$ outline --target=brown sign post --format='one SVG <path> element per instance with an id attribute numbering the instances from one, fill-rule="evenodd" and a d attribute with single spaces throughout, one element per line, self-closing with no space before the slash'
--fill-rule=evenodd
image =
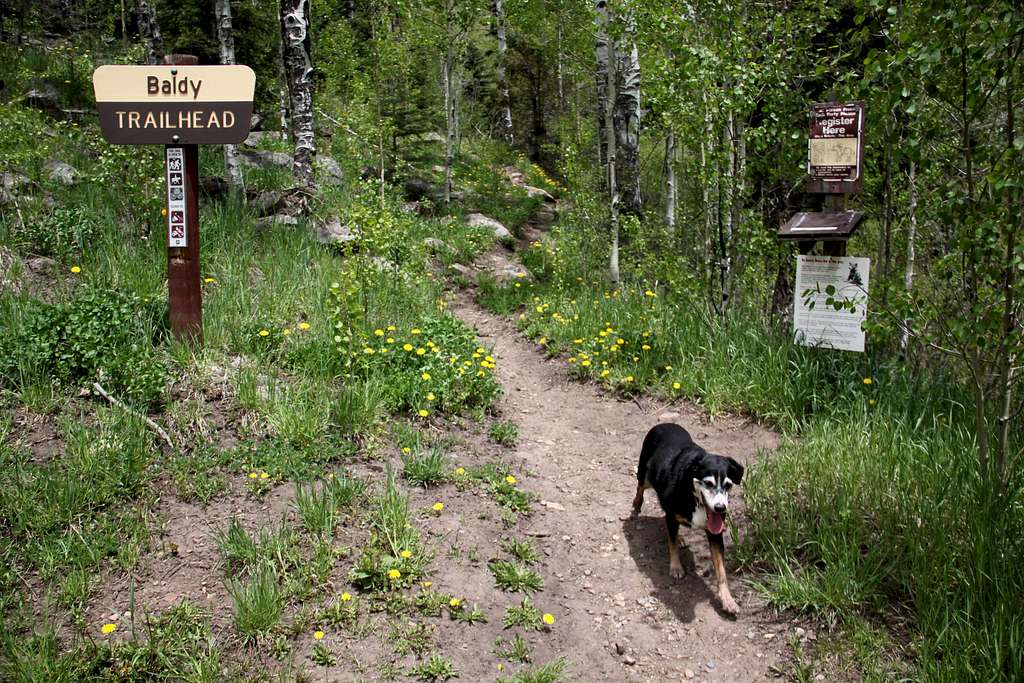
<path id="1" fill-rule="evenodd" d="M 863 218 L 863 212 L 846 210 L 846 199 L 849 194 L 863 191 L 865 105 L 862 101 L 845 103 L 833 102 L 815 104 L 811 106 L 808 136 L 807 192 L 823 195 L 823 212 L 799 212 L 778 230 L 778 238 L 784 240 L 797 240 L 800 254 L 810 254 L 818 241 L 822 241 L 825 256 L 846 256 L 846 241 L 852 236 Z"/>
<path id="2" fill-rule="evenodd" d="M 198 190 L 199 186 L 198 145 L 240 143 L 249 135 L 256 74 L 248 66 L 197 66 L 197 58 L 190 55 L 167 55 L 165 66 L 101 66 L 92 74 L 102 134 L 112 144 L 165 144 L 166 210 L 168 243 L 168 288 L 171 331 L 178 340 L 202 342 L 202 302 L 200 278 L 199 219 Z"/>

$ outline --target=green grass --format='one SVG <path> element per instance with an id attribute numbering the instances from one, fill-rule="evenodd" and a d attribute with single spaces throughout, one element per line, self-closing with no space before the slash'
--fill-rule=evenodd
<path id="1" fill-rule="evenodd" d="M 489 562 L 488 566 L 495 579 L 496 585 L 503 590 L 514 592 L 521 592 L 532 593 L 543 590 L 544 584 L 543 578 L 536 572 L 529 568 L 512 561 L 496 559 Z"/>
<path id="2" fill-rule="evenodd" d="M 431 558 L 423 545 L 419 531 L 413 526 L 408 496 L 398 489 L 393 472 L 389 469 L 383 490 L 371 498 L 369 505 L 368 521 L 371 531 L 371 537 L 360 553 L 349 574 L 349 579 L 361 588 L 379 591 L 390 591 L 410 586 L 419 578 Z"/>
<path id="3" fill-rule="evenodd" d="M 497 422 L 492 425 L 489 431 L 489 437 L 494 443 L 508 447 L 514 447 L 519 438 L 519 429 L 517 425 L 509 420 L 505 422 Z"/>
<path id="4" fill-rule="evenodd" d="M 528 663 L 531 658 L 530 650 L 526 642 L 520 634 L 515 634 L 512 638 L 506 641 L 499 636 L 495 642 L 494 652 L 499 657 L 510 661 L 514 661 L 522 663 Z"/>
<path id="5" fill-rule="evenodd" d="M 257 572 L 251 579 L 235 581 L 229 580 L 226 584 L 233 603 L 234 615 L 234 625 L 244 642 L 252 643 L 269 637 L 274 628 L 279 625 L 284 609 L 284 597 L 274 572 L 266 568 Z"/>
<path id="6" fill-rule="evenodd" d="M 435 447 L 425 454 L 413 452 L 403 456 L 404 476 L 411 484 L 425 488 L 438 485 L 446 481 L 449 477 L 447 460 L 440 448 Z"/>
<path id="7" fill-rule="evenodd" d="M 543 630 L 544 626 L 542 619 L 542 613 L 534 605 L 528 596 L 523 598 L 519 606 L 510 606 L 506 608 L 505 614 L 503 620 L 503 628 L 508 629 L 520 627 L 527 631 L 539 631 Z"/>
<path id="8" fill-rule="evenodd" d="M 442 681 L 458 677 L 459 674 L 452 663 L 438 653 L 433 653 L 428 660 L 410 669 L 407 675 L 425 681 Z"/>
<path id="9" fill-rule="evenodd" d="M 555 683 L 562 679 L 563 674 L 568 665 L 563 657 L 536 667 L 531 668 L 521 671 L 510 677 L 504 677 L 497 679 L 501 683 Z"/>
<path id="10" fill-rule="evenodd" d="M 500 546 L 504 551 L 524 563 L 530 565 L 534 564 L 539 561 L 540 555 L 533 540 L 531 539 L 519 540 L 511 537 L 502 539 Z"/>

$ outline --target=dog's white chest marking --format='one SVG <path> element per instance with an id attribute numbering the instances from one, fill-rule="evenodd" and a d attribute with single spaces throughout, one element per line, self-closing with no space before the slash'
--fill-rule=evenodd
<path id="1" fill-rule="evenodd" d="M 692 526 L 699 529 L 706 528 L 707 519 L 706 512 L 703 505 L 698 505 L 693 514 L 692 519 Z"/>

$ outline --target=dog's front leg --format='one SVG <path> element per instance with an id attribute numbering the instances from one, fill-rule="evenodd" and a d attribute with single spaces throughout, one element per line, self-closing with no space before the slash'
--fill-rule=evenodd
<path id="1" fill-rule="evenodd" d="M 666 523 L 668 534 L 668 545 L 670 564 L 670 576 L 677 579 L 682 578 L 685 573 L 680 560 L 679 551 L 679 541 L 678 537 L 679 523 L 672 514 L 666 514 Z"/>
<path id="2" fill-rule="evenodd" d="M 739 610 L 738 606 L 732 597 L 728 584 L 724 559 L 724 542 L 723 535 L 707 533 L 711 557 L 716 577 L 719 598 L 723 609 L 728 614 L 735 615 Z"/>

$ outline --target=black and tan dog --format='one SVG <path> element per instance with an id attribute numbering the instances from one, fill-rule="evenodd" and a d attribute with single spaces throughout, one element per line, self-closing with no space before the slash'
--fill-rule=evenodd
<path id="1" fill-rule="evenodd" d="M 686 430 L 676 424 L 667 423 L 657 425 L 649 431 L 643 442 L 637 473 L 638 485 L 633 504 L 632 517 L 638 516 L 643 502 L 645 488 L 654 488 L 665 515 L 667 529 L 671 577 L 680 578 L 685 574 L 679 556 L 678 525 L 705 529 L 718 586 L 718 595 L 725 613 L 735 614 L 739 609 L 729 591 L 724 561 L 724 545 L 723 534 L 728 507 L 729 490 L 740 483 L 744 472 L 743 466 L 732 458 L 711 454 L 696 444 Z"/>

